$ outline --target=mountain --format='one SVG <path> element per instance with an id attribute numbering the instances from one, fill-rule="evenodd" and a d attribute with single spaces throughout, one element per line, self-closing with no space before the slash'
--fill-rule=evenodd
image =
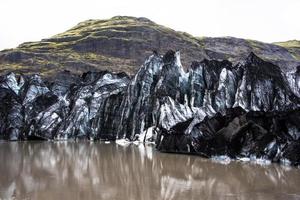
<path id="1" fill-rule="evenodd" d="M 132 78 L 125 73 L 113 73 L 108 71 L 83 73 L 81 77 L 75 76 L 71 79 L 67 79 L 68 83 L 57 81 L 52 82 L 38 75 L 23 75 L 12 73 L 0 76 L 0 139 L 11 140 L 25 140 L 38 139 L 55 140 L 78 139 L 96 140 L 100 139 L 107 140 L 125 139 L 129 141 L 155 142 L 157 150 L 168 152 L 191 153 L 208 157 L 223 155 L 236 159 L 243 158 L 251 159 L 255 158 L 266 159 L 276 162 L 289 162 L 295 165 L 300 165 L 300 98 L 293 91 L 299 91 L 299 85 L 288 84 L 286 78 L 278 66 L 266 61 L 251 53 L 236 65 L 227 60 L 222 61 L 205 59 L 199 62 L 193 62 L 186 73 L 181 63 L 180 53 L 169 50 L 163 56 L 157 53 L 150 55 Z M 300 78 L 296 73 L 295 77 Z"/>
<path id="2" fill-rule="evenodd" d="M 66 32 L 38 42 L 25 43 L 14 49 L 5 50 L 0 53 L 0 140 L 74 140 L 78 139 L 95 140 L 123 140 L 155 143 L 158 151 L 182 153 L 190 153 L 208 157 L 224 156 L 235 159 L 249 160 L 254 159 L 265 159 L 275 162 L 281 162 L 300 165 L 300 77 L 299 41 L 291 41 L 269 44 L 256 41 L 229 37 L 223 38 L 196 37 L 161 26 L 145 18 L 121 17 L 114 17 L 107 20 L 91 20 L 83 22 Z"/>
<path id="3" fill-rule="evenodd" d="M 82 22 L 65 32 L 37 42 L 27 42 L 20 45 L 17 48 L 4 50 L 0 52 L 0 74 L 4 74 L 12 71 L 27 74 L 39 73 L 45 77 L 52 78 L 64 71 L 69 71 L 73 74 L 79 74 L 89 71 L 97 71 L 108 70 L 114 72 L 125 72 L 130 75 L 134 75 L 147 57 L 154 51 L 163 53 L 170 49 L 180 50 L 183 64 L 186 68 L 191 65 L 192 61 L 200 61 L 207 59 L 221 60 L 226 59 L 234 63 L 238 62 L 252 52 L 265 60 L 270 61 L 277 65 L 285 72 L 290 71 L 300 64 L 300 59 L 299 42 L 297 41 L 269 44 L 251 40 L 240 39 L 231 37 L 218 38 L 202 37 L 195 37 L 187 33 L 175 31 L 171 29 L 157 24 L 145 18 L 139 18 L 123 16 L 118 16 L 105 20 L 89 20 Z"/>

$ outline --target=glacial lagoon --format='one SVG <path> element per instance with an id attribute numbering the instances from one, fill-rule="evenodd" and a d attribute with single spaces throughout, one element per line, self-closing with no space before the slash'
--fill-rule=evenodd
<path id="1" fill-rule="evenodd" d="M 233 161 L 229 162 L 216 159 L 207 159 L 191 155 L 163 153 L 156 151 L 154 145 L 133 144 L 120 145 L 114 142 L 90 142 L 86 141 L 74 142 L 49 142 L 32 141 L 28 142 L 0 142 L 0 173 L 0 199 L 63 199 L 67 200 L 92 199 L 123 200 L 150 200 L 159 199 L 163 200 L 202 199 L 253 199 L 257 200 L 292 199 L 300 199 L 300 169 L 294 167 L 276 164 Z"/>

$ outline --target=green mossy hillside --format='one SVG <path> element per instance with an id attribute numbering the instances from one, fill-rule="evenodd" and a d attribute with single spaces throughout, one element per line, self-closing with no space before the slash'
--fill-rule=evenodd
<path id="1" fill-rule="evenodd" d="M 50 77 L 65 70 L 78 74 L 88 71 L 94 71 L 107 70 L 117 72 L 125 72 L 130 75 L 134 74 L 147 57 L 155 50 L 162 54 L 170 49 L 176 50 L 180 50 L 183 66 L 188 67 L 194 61 L 200 61 L 205 58 L 208 59 L 227 59 L 233 62 L 238 62 L 252 52 L 265 59 L 279 64 L 284 67 L 296 65 L 300 63 L 300 58 L 299 41 L 290 41 L 281 43 L 271 44 L 263 43 L 258 41 L 227 37 L 214 38 L 208 37 L 196 37 L 184 32 L 175 31 L 165 26 L 159 25 L 148 19 L 123 16 L 118 16 L 104 20 L 89 20 L 82 22 L 65 32 L 53 36 L 53 37 L 34 42 L 27 42 L 20 45 L 17 48 L 4 50 L 0 52 L 0 74 L 6 73 L 12 71 L 27 73 L 40 73 Z"/>

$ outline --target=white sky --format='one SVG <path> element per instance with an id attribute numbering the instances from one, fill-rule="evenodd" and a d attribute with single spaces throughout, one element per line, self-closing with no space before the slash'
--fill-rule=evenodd
<path id="1" fill-rule="evenodd" d="M 146 17 L 160 24 L 167 26 L 176 30 L 184 31 L 196 36 L 231 36 L 258 40 L 268 42 L 282 41 L 294 39 L 300 39 L 300 0 L 184 0 L 118 0 L 11 0 L 0 0 L 0 49 L 16 47 L 20 43 L 28 41 L 34 41 L 46 38 L 69 29 L 81 21 L 89 19 L 99 19 L 108 18 L 118 15 L 124 15 L 140 17 Z"/>

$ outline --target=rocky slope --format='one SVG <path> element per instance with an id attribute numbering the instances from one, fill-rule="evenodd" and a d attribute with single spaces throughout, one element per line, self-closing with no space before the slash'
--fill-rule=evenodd
<path id="1" fill-rule="evenodd" d="M 204 37 L 200 38 L 194 37 L 186 33 L 175 31 L 171 29 L 157 24 L 145 18 L 137 18 L 131 17 L 119 16 L 104 20 L 90 20 L 79 23 L 78 25 L 65 32 L 37 42 L 27 42 L 14 49 L 4 50 L 0 52 L 0 74 L 4 74 L 11 71 L 29 74 L 39 73 L 48 78 L 52 78 L 61 73 L 65 70 L 70 71 L 74 74 L 79 74 L 89 71 L 98 71 L 107 70 L 117 72 L 125 72 L 131 75 L 134 75 L 147 57 L 151 55 L 153 50 L 163 53 L 170 49 L 180 50 L 184 66 L 190 66 L 193 61 L 202 61 L 204 58 L 209 59 L 220 60 L 227 59 L 235 64 L 252 52 L 264 59 L 272 62 L 280 67 L 284 72 L 291 71 L 295 71 L 295 67 L 300 65 L 300 56 L 299 45 L 298 41 L 273 44 L 268 44 L 256 41 L 229 37 L 221 38 L 214 38 Z"/>
<path id="2" fill-rule="evenodd" d="M 281 42 L 277 42 L 273 44 L 275 44 L 282 47 L 286 48 L 291 54 L 294 58 L 299 59 L 300 49 L 300 41 L 296 40 L 289 40 L 291 41 Z"/>
<path id="3" fill-rule="evenodd" d="M 180 53 L 169 50 L 163 57 L 156 53 L 149 57 L 134 76 L 130 77 L 123 73 L 113 73 L 106 71 L 84 73 L 81 77 L 73 76 L 68 72 L 62 73 L 59 81 L 46 81 L 38 75 L 18 75 L 10 73 L 1 77 L 0 84 L 0 137 L 7 140 L 46 139 L 54 140 L 83 138 L 92 140 L 97 139 L 113 140 L 117 139 L 138 140 L 142 142 L 155 142 L 159 150 L 172 152 L 191 153 L 207 156 L 226 155 L 233 158 L 248 157 L 266 158 L 274 161 L 291 162 L 298 165 L 300 161 L 300 136 L 299 95 L 294 91 L 299 91 L 299 72 L 288 78 L 283 74 L 279 67 L 258 57 L 254 53 L 250 53 L 243 61 L 235 65 L 228 61 L 206 60 L 199 62 L 193 62 L 186 72 L 181 64 Z M 63 82 L 65 76 L 72 77 Z"/>

